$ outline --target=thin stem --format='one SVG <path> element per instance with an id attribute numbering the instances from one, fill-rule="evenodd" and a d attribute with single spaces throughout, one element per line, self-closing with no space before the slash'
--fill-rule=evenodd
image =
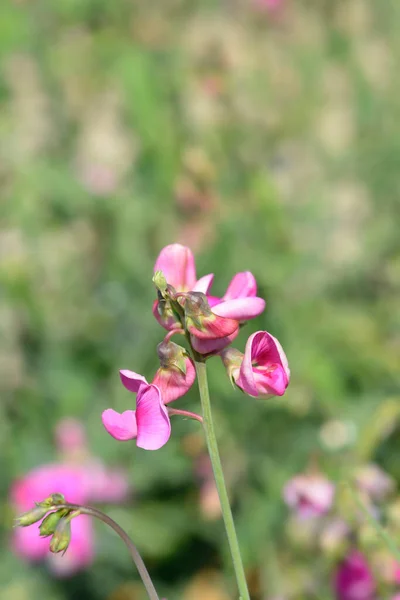
<path id="1" fill-rule="evenodd" d="M 66 504 L 52 507 L 57 510 L 64 508 L 72 510 L 78 510 L 81 514 L 85 514 L 96 518 L 102 521 L 114 530 L 124 542 L 130 553 L 133 561 L 135 564 L 145 587 L 150 600 L 159 600 L 159 598 L 146 567 L 134 543 L 125 531 L 110 517 L 98 509 L 92 507 L 66 503 Z"/>
<path id="2" fill-rule="evenodd" d="M 195 413 L 188 411 L 185 410 L 168 408 L 168 414 L 171 416 L 175 415 L 179 415 L 194 419 L 202 423 L 203 423 L 203 418 L 199 415 Z"/>
<path id="3" fill-rule="evenodd" d="M 195 363 L 198 380 L 199 390 L 203 413 L 203 424 L 210 458 L 212 465 L 215 481 L 219 496 L 224 522 L 229 544 L 238 587 L 240 595 L 240 600 L 250 600 L 250 596 L 248 591 L 244 569 L 229 500 L 226 487 L 213 423 L 205 362 L 200 359 L 199 355 L 195 355 Z"/>

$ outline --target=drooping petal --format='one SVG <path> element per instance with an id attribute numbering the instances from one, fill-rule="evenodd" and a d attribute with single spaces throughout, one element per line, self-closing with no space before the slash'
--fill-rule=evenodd
<path id="1" fill-rule="evenodd" d="M 134 393 L 137 393 L 142 384 L 148 384 L 148 383 L 144 376 L 141 375 L 129 370 L 120 370 L 120 375 L 121 381 L 126 389 Z"/>
<path id="2" fill-rule="evenodd" d="M 111 436 L 120 441 L 128 441 L 136 438 L 138 430 L 137 425 L 137 418 L 136 411 L 130 410 L 124 411 L 122 414 L 112 409 L 107 409 L 102 414 L 102 421 L 106 430 Z"/>
<path id="3" fill-rule="evenodd" d="M 160 390 L 163 403 L 166 404 L 175 400 L 184 395 L 194 383 L 196 376 L 195 368 L 191 359 L 188 356 L 185 360 L 186 374 L 184 374 L 177 368 L 170 367 L 158 369 L 152 383 L 157 386 Z"/>
<path id="4" fill-rule="evenodd" d="M 196 291 L 201 292 L 207 295 L 212 285 L 214 278 L 214 274 L 208 274 L 199 279 L 195 284 L 192 290 L 190 291 Z"/>
<path id="5" fill-rule="evenodd" d="M 228 336 L 222 338 L 216 339 L 201 339 L 191 334 L 191 343 L 193 348 L 199 353 L 205 355 L 218 352 L 222 350 L 226 347 L 230 345 L 234 339 L 238 336 L 239 332 L 239 328 L 232 333 Z"/>
<path id="6" fill-rule="evenodd" d="M 168 284 L 174 286 L 178 292 L 189 291 L 193 289 L 196 282 L 196 273 L 194 257 L 190 249 L 180 244 L 171 244 L 162 249 L 155 263 L 154 272 L 162 271 Z"/>
<path id="7" fill-rule="evenodd" d="M 262 313 L 265 307 L 265 302 L 262 298 L 256 297 L 249 298 L 239 298 L 226 301 L 216 305 L 212 309 L 213 313 L 219 316 L 238 320 L 239 321 L 246 321 L 256 317 Z"/>
<path id="8" fill-rule="evenodd" d="M 229 285 L 223 298 L 224 301 L 227 301 L 239 298 L 255 297 L 257 292 L 257 285 L 256 281 L 254 277 L 250 271 L 246 271 L 237 273 L 232 279 Z"/>
<path id="9" fill-rule="evenodd" d="M 155 450 L 160 448 L 167 443 L 171 433 L 171 426 L 167 410 L 162 401 L 160 390 L 154 385 L 142 386 L 137 397 L 137 407 L 136 411 L 137 425 L 137 446 L 147 450 Z"/>

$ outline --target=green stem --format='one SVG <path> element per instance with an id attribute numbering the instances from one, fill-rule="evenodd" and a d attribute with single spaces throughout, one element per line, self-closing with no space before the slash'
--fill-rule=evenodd
<path id="1" fill-rule="evenodd" d="M 101 511 L 95 508 L 87 506 L 65 503 L 67 504 L 54 506 L 53 508 L 58 510 L 62 508 L 79 511 L 81 514 L 85 514 L 99 519 L 113 529 L 123 541 L 127 547 L 136 566 L 150 600 L 159 600 L 159 597 L 152 582 L 151 578 L 141 557 L 135 545 L 126 532 L 110 517 Z"/>
<path id="2" fill-rule="evenodd" d="M 250 596 L 248 591 L 244 569 L 229 500 L 226 487 L 213 423 L 205 362 L 200 357 L 195 355 L 195 363 L 198 380 L 199 390 L 203 413 L 203 423 L 208 449 L 220 502 L 224 522 L 229 544 L 238 587 L 240 595 L 240 600 L 250 600 Z"/>

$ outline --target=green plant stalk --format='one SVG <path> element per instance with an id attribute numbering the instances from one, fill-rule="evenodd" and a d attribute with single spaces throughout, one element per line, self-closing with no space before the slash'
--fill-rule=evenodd
<path id="1" fill-rule="evenodd" d="M 195 354 L 195 363 L 198 380 L 199 390 L 203 414 L 203 424 L 210 458 L 212 465 L 215 481 L 219 496 L 222 513 L 232 558 L 237 583 L 240 595 L 240 600 L 250 600 L 244 569 L 232 514 L 226 487 L 213 423 L 205 361 Z"/>
<path id="2" fill-rule="evenodd" d="M 136 566 L 150 600 L 159 600 L 159 597 L 153 584 L 150 576 L 137 548 L 126 532 L 110 517 L 101 511 L 95 508 L 87 506 L 66 503 L 66 504 L 54 506 L 49 510 L 59 510 L 63 508 L 73 510 L 78 510 L 81 514 L 85 514 L 99 519 L 113 529 L 123 541 L 131 554 L 132 559 Z"/>

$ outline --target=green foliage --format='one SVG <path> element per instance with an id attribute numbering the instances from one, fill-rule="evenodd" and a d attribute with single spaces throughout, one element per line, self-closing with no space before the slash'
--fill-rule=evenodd
<path id="1" fill-rule="evenodd" d="M 288 597 L 297 599 L 314 557 L 298 555 L 286 537 L 287 511 L 280 496 L 284 482 L 317 455 L 320 467 L 339 482 L 361 461 L 376 460 L 398 480 L 400 275 L 398 220 L 400 138 L 398 61 L 400 20 L 396 2 L 285 2 L 281 13 L 260 12 L 250 0 L 232 2 L 168 0 L 154 4 L 135 1 L 8 0 L 0 4 L 0 50 L 3 77 L 0 87 L 0 187 L 0 432 L 1 502 L 6 507 L 10 483 L 36 465 L 54 460 L 53 427 L 62 416 L 76 416 L 85 422 L 93 452 L 110 465 L 126 466 L 134 492 L 130 503 L 109 511 L 132 535 L 166 597 L 197 598 L 181 592 L 199 572 L 229 565 L 222 524 L 201 507 L 196 464 L 204 449 L 198 423 L 173 418 L 173 439 L 155 454 L 113 441 L 103 430 L 99 416 L 104 408 L 132 409 L 132 398 L 119 383 L 118 368 L 130 368 L 151 378 L 156 367 L 156 347 L 164 334 L 152 316 L 154 260 L 162 246 L 176 240 L 194 247 L 199 273 L 215 272 L 215 294 L 222 294 L 234 272 L 251 269 L 267 302 L 267 312 L 244 329 L 235 345 L 242 350 L 249 332 L 265 328 L 281 341 L 291 365 L 292 381 L 286 396 L 266 402 L 256 401 L 233 390 L 217 360 L 210 364 L 211 394 L 224 463 L 245 558 L 257 599 L 280 593 L 289 580 Z M 98 526 L 98 561 L 84 578 L 55 583 L 44 568 L 29 568 L 8 552 L 10 518 L 2 521 L 0 598 L 29 600 L 105 599 L 125 581 L 137 581 L 122 547 Z M 330 598 L 328 562 L 319 569 L 319 598 Z M 347 435 L 341 446 L 326 426 L 340 420 Z M 195 388 L 179 404 L 179 408 L 196 410 L 198 399 Z"/>

